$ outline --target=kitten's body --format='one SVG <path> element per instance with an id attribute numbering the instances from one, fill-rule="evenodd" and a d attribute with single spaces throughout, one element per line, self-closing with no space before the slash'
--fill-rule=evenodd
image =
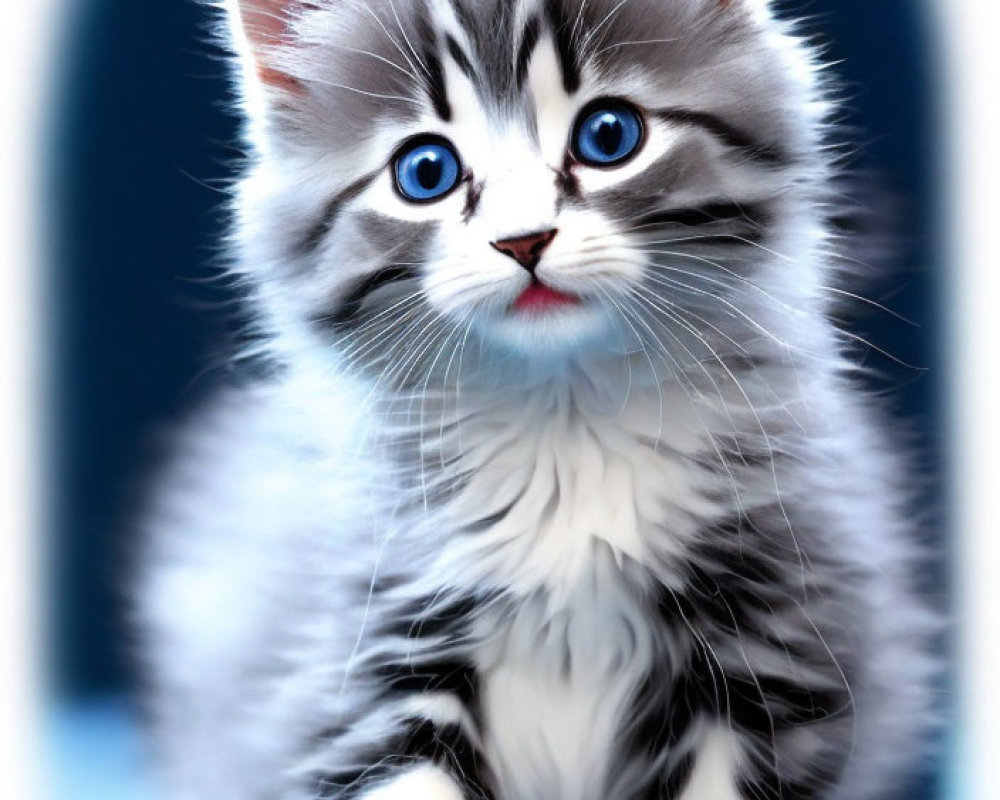
<path id="1" fill-rule="evenodd" d="M 152 645 L 160 737 L 179 798 L 602 800 L 797 800 L 882 798 L 903 779 L 927 727 L 931 665 L 925 651 L 931 621 L 909 587 L 912 560 L 897 469 L 852 381 L 824 288 L 832 259 L 824 220 L 829 176 L 820 142 L 821 103 L 808 53 L 754 2 L 653 4 L 587 53 L 639 50 L 609 65 L 564 52 L 624 16 L 624 4 L 583 3 L 500 4 L 510 15 L 488 18 L 489 4 L 305 5 L 293 40 L 247 89 L 262 157 L 241 193 L 243 272 L 253 277 L 280 370 L 268 384 L 233 392 L 191 430 L 162 493 L 143 607 Z M 647 118 L 647 140 L 632 167 L 590 173 L 547 151 L 584 101 L 605 94 L 667 109 Z M 405 206 L 377 167 L 400 138 L 392 114 L 412 133 L 444 131 L 469 161 L 468 189 L 434 206 Z M 524 287 L 524 272 L 486 243 L 547 225 L 560 232 L 537 273 L 552 285 L 591 298 L 576 308 L 518 319 L 505 309 Z M 433 108 L 407 112 L 399 80 L 358 70 L 359 53 L 428 73 Z M 365 287 L 366 274 L 401 254 L 419 272 Z M 640 219 L 654 238 L 628 239 Z"/>

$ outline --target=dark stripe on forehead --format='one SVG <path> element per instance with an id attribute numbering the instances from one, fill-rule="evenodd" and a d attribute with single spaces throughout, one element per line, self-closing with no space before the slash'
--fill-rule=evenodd
<path id="1" fill-rule="evenodd" d="M 544 10 L 555 44 L 561 68 L 564 89 L 569 94 L 573 94 L 579 89 L 581 81 L 581 73 L 578 55 L 573 37 L 572 25 L 566 14 L 563 4 L 563 0 L 544 0 Z"/>
<path id="2" fill-rule="evenodd" d="M 308 230 L 299 242 L 296 249 L 299 254 L 307 254 L 316 250 L 336 222 L 339 215 L 345 206 L 369 187 L 382 172 L 382 168 L 365 175 L 349 185 L 327 202 L 320 217 Z"/>
<path id="3" fill-rule="evenodd" d="M 416 11 L 415 22 L 422 52 L 420 57 L 423 64 L 423 73 L 425 77 L 425 86 L 436 113 L 444 122 L 451 121 L 452 111 L 448 98 L 445 78 L 438 51 L 438 39 L 426 6 L 421 4 Z"/>
<path id="4" fill-rule="evenodd" d="M 475 18 L 470 11 L 461 0 L 450 0 L 450 4 L 455 14 L 457 20 L 468 36 L 473 39 L 476 37 L 477 29 Z"/>
<path id="5" fill-rule="evenodd" d="M 683 108 L 671 108 L 652 111 L 655 117 L 665 122 L 702 128 L 727 145 L 743 151 L 751 159 L 776 165 L 788 164 L 788 157 L 778 145 L 759 142 L 753 136 L 712 113 Z"/>
<path id="6" fill-rule="evenodd" d="M 444 73 L 439 59 L 435 52 L 426 50 L 423 57 L 427 66 L 427 74 L 428 92 L 436 113 L 443 121 L 447 122 L 451 120 L 452 112 L 448 98 Z"/>
<path id="7" fill-rule="evenodd" d="M 531 58 L 539 38 L 539 21 L 537 16 L 532 15 L 526 23 L 515 63 L 515 85 L 518 90 L 522 89 L 526 78 Z"/>
<path id="8" fill-rule="evenodd" d="M 453 60 L 466 77 L 471 81 L 475 79 L 475 74 L 471 62 L 459 44 L 450 34 L 447 34 L 445 39 L 447 48 Z"/>

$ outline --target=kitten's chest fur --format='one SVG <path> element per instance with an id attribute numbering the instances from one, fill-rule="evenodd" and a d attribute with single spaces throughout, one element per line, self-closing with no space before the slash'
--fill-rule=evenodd
<path id="1" fill-rule="evenodd" d="M 612 775 L 620 774 L 628 760 L 621 741 L 640 688 L 653 672 L 667 677 L 681 647 L 654 611 L 655 584 L 679 582 L 672 568 L 681 564 L 687 544 L 706 519 L 720 513 L 719 501 L 709 499 L 719 477 L 698 467 L 705 427 L 683 396 L 630 390 L 623 398 L 596 398 L 584 390 L 542 393 L 516 405 L 497 404 L 445 432 L 435 448 L 457 448 L 446 458 L 460 487 L 444 506 L 449 540 L 434 568 L 441 580 L 471 591 L 491 587 L 513 596 L 513 602 L 474 620 L 471 657 L 479 677 L 480 734 L 502 797 L 603 799 Z"/>
<path id="2" fill-rule="evenodd" d="M 457 487 L 441 508 L 448 536 L 438 566 L 442 574 L 461 575 L 471 588 L 486 583 L 526 597 L 541 590 L 557 608 L 577 609 L 580 588 L 623 578 L 626 563 L 660 571 L 684 555 L 685 545 L 705 521 L 722 513 L 720 476 L 698 461 L 707 449 L 708 422 L 679 391 L 635 389 L 601 398 L 589 385 L 570 385 L 554 389 L 543 387 L 526 400 L 508 404 L 498 403 L 469 415 L 443 433 L 428 449 L 441 454 Z"/>
<path id="3" fill-rule="evenodd" d="M 595 557 L 593 578 L 574 595 L 572 607 L 554 610 L 543 596 L 527 600 L 511 615 L 501 620 L 487 616 L 482 622 L 484 636 L 474 653 L 480 685 L 478 704 L 484 748 L 500 796 L 531 800 L 558 797 L 600 800 L 606 796 L 610 779 L 629 758 L 620 747 L 637 691 L 657 663 L 667 671 L 665 632 L 655 627 L 644 603 L 618 573 L 608 550 Z"/>

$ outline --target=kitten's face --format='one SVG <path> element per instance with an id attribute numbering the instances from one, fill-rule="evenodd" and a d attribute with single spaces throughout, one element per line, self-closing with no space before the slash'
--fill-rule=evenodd
<path id="1" fill-rule="evenodd" d="M 244 6 L 297 15 L 283 46 L 268 53 L 265 77 L 269 148 L 248 190 L 248 224 L 270 263 L 281 313 L 300 316 L 317 335 L 338 341 L 353 356 L 421 348 L 424 362 L 464 338 L 527 356 L 576 355 L 621 347 L 624 339 L 651 339 L 683 360 L 705 342 L 721 343 L 747 331 L 736 306 L 749 281 L 768 282 L 766 258 L 782 241 L 781 219 L 794 215 L 794 188 L 806 160 L 800 123 L 788 109 L 800 102 L 801 88 L 770 39 L 779 39 L 755 0 L 386 0 L 281 4 L 246 1 Z"/>

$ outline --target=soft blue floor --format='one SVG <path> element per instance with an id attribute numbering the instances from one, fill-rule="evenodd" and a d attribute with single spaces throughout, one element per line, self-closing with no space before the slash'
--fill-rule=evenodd
<path id="1" fill-rule="evenodd" d="M 163 800 L 153 791 L 148 771 L 148 761 L 144 753 L 135 715 L 125 701 L 113 698 L 65 703 L 55 706 L 49 715 L 45 750 L 47 758 L 48 793 L 45 800 Z M 970 796 L 964 792 L 960 776 L 963 772 L 960 759 L 952 759 L 943 784 L 948 789 L 940 795 L 940 799 L 959 800 Z M 938 800 L 931 791 L 921 791 L 919 800 Z"/>
<path id="2" fill-rule="evenodd" d="M 45 749 L 48 790 L 46 800 L 157 800 L 150 784 L 148 769 L 134 715 L 124 701 L 112 698 L 85 702 L 62 703 L 49 712 Z"/>

